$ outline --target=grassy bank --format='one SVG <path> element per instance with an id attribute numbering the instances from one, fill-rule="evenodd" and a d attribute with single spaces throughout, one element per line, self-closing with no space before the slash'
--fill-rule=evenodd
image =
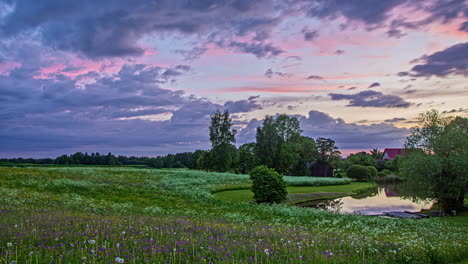
<path id="1" fill-rule="evenodd" d="M 287 187 L 288 195 L 288 199 L 287 203 L 291 204 L 314 200 L 334 198 L 358 194 L 367 191 L 372 188 L 376 187 L 376 185 L 372 183 L 354 182 L 345 185 L 323 186 L 307 186 Z M 253 194 L 250 189 L 241 189 L 239 190 L 233 190 L 217 192 L 213 195 L 217 198 L 226 201 L 243 202 L 248 202 L 253 200 Z"/>
<path id="2" fill-rule="evenodd" d="M 48 168 L 0 168 L 0 263 L 106 263 L 220 263 L 421 263 L 447 263 L 460 261 L 467 256 L 468 235 L 466 225 L 444 218 L 437 218 L 418 220 L 398 220 L 349 215 L 338 215 L 313 209 L 279 205 L 258 205 L 246 202 L 235 203 L 218 199 L 210 191 L 221 185 L 233 185 L 244 182 L 249 176 L 182 170 L 160 170 L 125 168 L 77 167 Z M 347 187 L 353 184 L 334 187 Z"/>

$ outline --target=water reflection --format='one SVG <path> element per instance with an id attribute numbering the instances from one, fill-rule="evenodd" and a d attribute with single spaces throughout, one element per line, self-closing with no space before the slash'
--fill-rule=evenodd
<path id="1" fill-rule="evenodd" d="M 424 201 L 416 202 L 400 197 L 398 189 L 398 185 L 392 184 L 388 184 L 382 185 L 372 192 L 359 196 L 350 197 L 352 196 L 331 200 L 314 201 L 302 204 L 300 206 L 317 208 L 338 213 L 358 213 L 364 215 L 377 215 L 392 211 L 403 211 L 418 212 L 424 209 L 429 209 L 433 206 L 433 201 Z"/>

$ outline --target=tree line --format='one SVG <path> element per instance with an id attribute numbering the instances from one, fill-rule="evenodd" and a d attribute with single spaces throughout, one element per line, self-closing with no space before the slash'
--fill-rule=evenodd
<path id="1" fill-rule="evenodd" d="M 108 154 L 104 155 L 97 152 L 91 154 L 79 152 L 69 155 L 62 155 L 54 159 L 50 158 L 37 159 L 29 158 L 22 158 L 0 159 L 0 163 L 6 165 L 10 163 L 13 164 L 46 164 L 53 165 L 51 164 L 64 165 L 145 165 L 160 168 L 191 168 L 196 169 L 196 160 L 192 159 L 193 155 L 197 155 L 199 151 L 193 152 L 188 152 L 166 155 L 168 156 L 154 158 L 148 157 L 126 156 L 120 155 L 116 156 L 109 152 Z"/>
<path id="2" fill-rule="evenodd" d="M 211 121 L 209 129 L 209 135 L 211 143 L 211 149 L 207 151 L 202 151 L 197 161 L 197 168 L 202 170 L 222 172 L 226 172 L 247 173 L 257 166 L 264 165 L 275 170 L 280 174 L 302 176 L 310 176 L 312 164 L 323 164 L 325 169 L 332 170 L 334 163 L 339 160 L 341 154 L 332 139 L 320 137 L 316 139 L 301 135 L 302 131 L 300 127 L 299 121 L 296 117 L 283 114 L 276 117 L 266 116 L 261 126 L 256 129 L 256 141 L 244 144 L 236 148 L 235 144 L 236 142 L 235 136 L 237 131 L 233 128 L 232 120 L 227 109 L 223 112 L 218 110 L 211 115 Z M 326 176 L 324 175 L 312 175 L 315 176 Z"/>

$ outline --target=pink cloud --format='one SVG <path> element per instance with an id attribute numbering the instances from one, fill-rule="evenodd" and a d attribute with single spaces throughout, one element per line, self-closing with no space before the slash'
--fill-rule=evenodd
<path id="1" fill-rule="evenodd" d="M 12 61 L 13 62 L 6 62 L 0 63 L 0 75 L 5 75 L 10 73 L 13 69 L 21 66 L 22 65 L 21 63 Z"/>

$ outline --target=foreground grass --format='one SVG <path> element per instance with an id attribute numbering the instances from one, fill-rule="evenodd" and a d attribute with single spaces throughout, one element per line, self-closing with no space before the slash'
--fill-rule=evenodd
<path id="1" fill-rule="evenodd" d="M 449 263 L 463 260 L 467 255 L 468 238 L 466 225 L 452 220 L 457 218 L 437 218 L 418 220 L 398 220 L 349 215 L 338 215 L 313 209 L 279 205 L 258 205 L 246 202 L 235 203 L 216 199 L 210 191 L 219 187 L 246 183 L 248 176 L 242 175 L 210 173 L 182 170 L 161 170 L 114 168 L 63 167 L 59 168 L 0 168 L 0 263 L 220 263 L 387 263 Z"/>

